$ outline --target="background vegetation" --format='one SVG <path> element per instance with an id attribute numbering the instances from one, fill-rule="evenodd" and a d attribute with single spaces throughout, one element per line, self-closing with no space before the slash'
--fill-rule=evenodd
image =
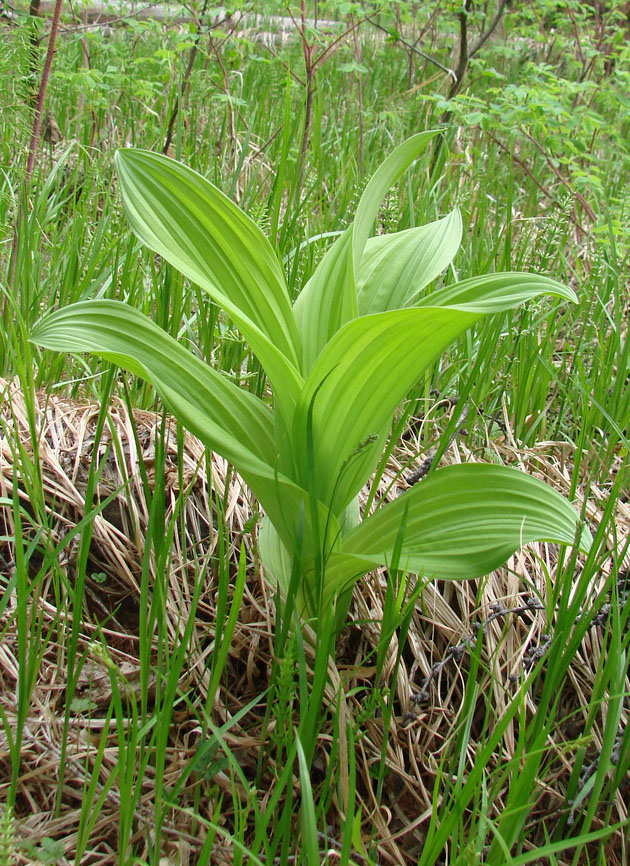
<path id="1" fill-rule="evenodd" d="M 630 387 L 628 233 L 630 8 L 618 1 L 432 2 L 195 5 L 176 7 L 171 21 L 135 17 L 126 9 L 62 8 L 56 40 L 51 39 L 49 13 L 36 16 L 20 5 L 4 14 L 0 56 L 0 287 L 2 291 L 0 473 L 0 863 L 489 863 L 627 863 L 630 750 L 628 485 Z M 577 503 L 596 540 L 588 559 L 550 545 L 533 545 L 485 580 L 466 584 L 417 582 L 408 575 L 376 573 L 357 586 L 351 610 L 354 623 L 339 635 L 334 660 L 313 655 L 308 636 L 289 628 L 259 567 L 256 542 L 259 510 L 230 468 L 164 417 L 150 387 L 104 363 L 35 350 L 27 337 L 42 312 L 82 299 L 113 296 L 132 303 L 242 387 L 264 395 L 265 378 L 238 332 L 196 287 L 138 244 L 124 220 L 113 167 L 113 153 L 126 143 L 167 153 L 200 171 L 240 204 L 271 237 L 295 295 L 330 242 L 352 219 L 362 185 L 393 145 L 415 132 L 439 126 L 446 132 L 389 194 L 375 231 L 399 230 L 438 218 L 459 204 L 465 240 L 444 282 L 496 270 L 538 270 L 570 285 L 580 298 L 574 306 L 547 299 L 478 325 L 414 389 L 399 423 L 403 438 L 365 502 L 391 497 L 439 464 L 479 460 L 512 464 L 544 479 Z M 293 730 L 309 718 L 311 766 L 297 752 Z"/>

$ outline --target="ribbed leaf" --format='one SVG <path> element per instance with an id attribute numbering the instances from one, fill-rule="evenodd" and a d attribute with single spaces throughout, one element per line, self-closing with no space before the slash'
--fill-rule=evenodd
<path id="1" fill-rule="evenodd" d="M 323 258 L 314 274 L 302 291 L 294 305 L 295 317 L 301 332 L 303 346 L 302 369 L 305 374 L 310 370 L 322 349 L 343 324 L 357 316 L 358 312 L 355 281 L 365 246 L 382 202 L 389 188 L 411 164 L 430 140 L 440 131 L 433 130 L 412 136 L 395 149 L 378 168 L 367 185 L 360 199 L 353 225 L 336 241 Z"/>
<path id="2" fill-rule="evenodd" d="M 306 432 L 309 406 L 313 403 L 312 419 L 319 498 L 330 505 L 337 514 L 358 491 L 370 474 L 395 410 L 429 364 L 436 359 L 457 336 L 473 324 L 478 316 L 468 312 L 411 308 L 362 317 L 347 323 L 326 346 L 309 375 L 297 409 L 294 430 L 294 445 L 296 461 L 301 468 L 300 479 L 305 479 Z"/>
<path id="3" fill-rule="evenodd" d="M 262 401 L 234 384 L 188 351 L 169 335 L 135 308 L 114 300 L 92 300 L 71 305 L 46 316 L 35 327 L 30 338 L 37 344 L 56 351 L 89 352 L 108 359 L 151 382 L 159 390 L 165 387 L 181 392 L 192 405 L 197 407 L 215 431 L 213 448 L 234 463 L 234 455 L 225 452 L 241 446 L 260 460 L 273 464 L 275 456 L 273 413 Z"/>
<path id="4" fill-rule="evenodd" d="M 256 225 L 228 198 L 198 173 L 167 157 L 136 149 L 124 149 L 117 152 L 115 159 L 127 216 L 133 230 L 140 240 L 210 294 L 231 316 L 258 357 L 273 385 L 276 400 L 288 421 L 301 383 L 297 370 L 301 353 L 300 340 L 281 267 L 268 240 Z"/>
<path id="5" fill-rule="evenodd" d="M 429 578 L 450 579 L 467 579 L 479 577 L 502 565 L 514 552 L 529 542 L 544 541 L 571 544 L 575 538 L 579 518 L 576 511 L 565 498 L 542 482 L 510 467 L 481 464 L 463 464 L 441 469 L 369 517 L 343 537 L 340 552 L 331 555 L 325 578 L 331 585 L 330 592 L 339 591 L 350 580 L 378 565 L 387 565 L 391 559 L 401 523 L 405 519 L 405 532 L 399 566 Z M 588 552 L 592 541 L 590 532 L 584 527 L 579 546 Z"/>
<path id="6" fill-rule="evenodd" d="M 307 379 L 296 413 L 294 428 L 295 455 L 301 479 L 305 478 L 304 462 L 307 418 L 311 401 L 315 447 L 315 460 L 318 467 L 318 497 L 338 513 L 359 490 L 371 473 L 378 444 L 362 445 L 370 437 L 381 443 L 395 410 L 426 368 L 460 335 L 486 313 L 507 309 L 542 292 L 573 298 L 571 291 L 548 278 L 525 274 L 510 274 L 507 279 L 493 275 L 474 279 L 472 287 L 460 296 L 466 298 L 466 304 L 454 307 L 434 307 L 422 306 L 361 317 L 346 324 L 325 347 Z"/>
<path id="7" fill-rule="evenodd" d="M 361 196 L 353 225 L 353 260 L 355 275 L 359 272 L 363 252 L 382 202 L 391 186 L 413 162 L 424 148 L 441 130 L 435 129 L 416 134 L 406 140 L 392 151 L 380 165 L 366 186 Z"/>
<path id="8" fill-rule="evenodd" d="M 578 297 L 572 289 L 548 277 L 530 273 L 521 273 L 507 272 L 505 273 L 484 275 L 466 279 L 438 290 L 426 296 L 419 301 L 418 306 L 445 307 L 488 313 L 502 312 L 534 298 L 543 293 L 550 294 L 577 303 Z"/>
<path id="9" fill-rule="evenodd" d="M 301 371 L 306 372 L 311 369 L 321 349 L 342 324 L 357 316 L 356 295 L 352 265 L 352 226 L 334 242 L 317 267 L 316 271 L 300 293 L 294 305 L 294 316 L 301 333 L 303 349 Z"/>
<path id="10" fill-rule="evenodd" d="M 456 209 L 445 218 L 429 224 L 400 232 L 370 238 L 366 244 L 357 279 L 357 295 L 359 316 L 411 306 L 417 299 L 422 289 L 439 276 L 450 263 L 458 250 L 461 241 L 462 225 L 460 212 Z"/>
<path id="11" fill-rule="evenodd" d="M 185 427 L 209 447 L 232 463 L 258 498 L 286 546 L 292 550 L 299 532 L 306 547 L 311 544 L 309 495 L 278 470 L 272 412 L 262 401 L 235 385 L 194 356 L 139 311 L 119 302 L 104 300 L 83 302 L 68 306 L 46 317 L 36 325 L 31 338 L 37 344 L 56 351 L 89 352 L 116 363 L 148 381 L 154 386 L 168 408 Z M 331 539 L 338 536 L 338 524 L 325 507 L 318 504 L 320 526 L 331 525 Z M 304 512 L 301 526 L 299 515 Z"/>

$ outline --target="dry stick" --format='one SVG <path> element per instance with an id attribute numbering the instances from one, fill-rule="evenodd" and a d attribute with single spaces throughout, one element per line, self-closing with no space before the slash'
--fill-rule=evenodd
<path id="1" fill-rule="evenodd" d="M 559 207 L 558 203 L 554 196 L 538 179 L 525 163 L 525 162 L 513 153 L 511 153 L 512 162 L 518 165 L 521 169 L 534 183 L 538 188 L 550 201 L 552 205 Z M 572 214 L 568 214 L 569 219 L 577 229 L 582 237 L 587 232 L 580 223 Z M 490 132 L 487 129 L 484 134 L 500 148 L 508 152 L 508 148 L 501 142 Z"/>
<path id="2" fill-rule="evenodd" d="M 458 644 L 449 647 L 441 660 L 432 665 L 430 674 L 423 679 L 419 692 L 412 694 L 410 698 L 411 703 L 417 705 L 429 703 L 431 695 L 431 688 L 438 680 L 442 670 L 450 664 L 458 664 L 466 653 L 471 651 L 480 631 L 485 634 L 489 625 L 497 619 L 505 619 L 509 616 L 527 619 L 533 612 L 546 610 L 545 605 L 535 596 L 531 595 L 525 598 L 524 603 L 510 608 L 496 601 L 489 606 L 492 612 L 485 620 L 473 622 L 471 626 L 471 634 L 463 637 Z M 523 655 L 523 668 L 526 674 L 547 654 L 551 644 L 552 637 L 549 633 L 542 636 L 538 644 L 528 646 Z M 589 630 L 606 627 L 610 620 L 612 605 L 607 603 L 592 617 L 588 625 Z M 418 718 L 415 712 L 409 711 L 402 720 L 404 725 Z M 591 611 L 585 607 L 577 614 L 576 623 L 585 616 L 591 616 Z M 516 674 L 510 674 L 509 678 L 511 682 L 517 682 L 520 677 Z M 623 595 L 622 605 L 626 603 L 627 595 Z"/>
<path id="3" fill-rule="evenodd" d="M 438 452 L 438 446 L 430 448 L 425 458 L 418 468 L 406 476 L 406 481 L 409 486 L 413 486 L 424 478 L 429 472 L 434 464 L 435 458 Z M 469 405 L 465 405 L 457 425 L 449 439 L 448 443 L 444 451 L 448 450 L 450 446 L 455 439 L 464 428 L 467 422 L 469 413 Z"/>
<path id="4" fill-rule="evenodd" d="M 39 64 L 40 50 L 40 42 L 36 20 L 40 15 L 40 4 L 41 0 L 30 0 L 29 9 L 29 26 L 30 30 L 29 37 L 29 76 L 31 83 L 36 81 Z M 36 92 L 29 93 L 29 102 L 35 103 L 36 97 Z M 29 85 L 29 92 L 31 89 L 31 85 Z"/>
<path id="5" fill-rule="evenodd" d="M 474 647 L 475 642 L 480 631 L 485 634 L 489 625 L 495 620 L 512 616 L 526 617 L 530 613 L 546 609 L 536 596 L 528 596 L 523 604 L 509 608 L 496 601 L 491 605 L 492 613 L 486 620 L 471 623 L 471 634 L 462 638 L 458 644 L 450 646 L 446 651 L 442 659 L 432 665 L 430 674 L 422 682 L 420 691 L 411 695 L 410 700 L 412 704 L 427 704 L 430 699 L 432 685 L 437 682 L 443 669 L 453 663 L 458 664 L 466 653 L 470 652 Z M 550 640 L 547 634 L 539 646 L 529 647 L 524 654 L 523 662 L 526 669 L 532 667 L 535 662 L 542 658 Z M 416 712 L 409 711 L 403 719 L 403 724 L 417 720 Z"/>
<path id="6" fill-rule="evenodd" d="M 457 68 L 453 73 L 453 79 L 446 98 L 450 102 L 459 92 L 462 86 L 464 76 L 468 66 L 469 56 L 468 33 L 468 14 L 472 0 L 465 0 L 459 15 L 460 28 L 459 45 L 459 56 Z M 430 168 L 430 176 L 433 175 L 443 143 L 443 136 L 437 136 L 433 150 Z M 445 126 L 452 112 L 448 107 L 444 112 L 440 121 L 440 126 Z"/>
<path id="7" fill-rule="evenodd" d="M 508 0 L 501 0 L 496 12 L 489 26 L 469 51 L 469 59 L 471 59 L 481 48 L 492 34 L 498 25 L 502 17 L 507 1 Z"/>
<path id="8" fill-rule="evenodd" d="M 37 99 L 28 156 L 25 183 L 25 198 L 21 215 L 16 222 L 13 239 L 11 271 L 9 287 L 13 290 L 16 272 L 18 249 L 18 232 L 20 223 L 26 219 L 27 192 L 34 165 L 45 97 L 53 59 L 58 28 L 63 0 L 56 0 L 54 10 L 46 57 Z M 34 1 L 31 8 L 39 8 L 39 0 Z"/>
<path id="9" fill-rule="evenodd" d="M 310 136 L 310 131 L 312 115 L 314 84 L 315 65 L 313 61 L 314 45 L 308 42 L 306 35 L 306 30 L 305 23 L 306 17 L 305 2 L 302 0 L 301 7 L 301 17 L 302 27 L 298 26 L 293 18 L 301 38 L 305 64 L 306 84 L 306 101 L 304 127 L 299 162 L 301 166 L 305 156 Z"/>
<path id="10" fill-rule="evenodd" d="M 543 146 L 529 133 L 524 129 L 520 128 L 520 132 L 531 141 L 543 156 L 548 165 L 560 182 L 580 204 L 591 221 L 594 222 L 596 218 L 595 213 L 591 207 L 582 195 L 578 191 L 573 189 L 549 156 Z"/>
<path id="11" fill-rule="evenodd" d="M 347 28 L 316 56 L 314 56 L 315 44 L 309 42 L 306 35 L 306 10 L 304 0 L 302 0 L 300 21 L 298 22 L 288 6 L 287 10 L 301 39 L 305 65 L 306 79 L 304 83 L 306 90 L 305 118 L 299 160 L 299 170 L 301 174 L 305 157 L 309 142 L 312 117 L 313 99 L 316 87 L 315 82 L 315 74 L 319 68 L 340 46 L 350 33 L 354 33 L 363 21 L 368 20 L 367 16 L 356 21 L 352 21 L 351 25 Z"/>
<path id="12" fill-rule="evenodd" d="M 364 131 L 363 108 L 363 94 L 362 77 L 361 72 L 357 71 L 354 76 L 356 81 L 357 87 L 359 118 L 359 136 L 358 149 L 359 171 L 362 175 L 363 165 L 363 141 Z M 355 62 L 359 65 L 362 58 L 358 38 L 358 31 L 354 28 L 353 37 Z M 352 16 L 352 21 L 354 24 L 354 16 Z"/>
<path id="13" fill-rule="evenodd" d="M 224 91 L 228 98 L 228 111 L 229 125 L 230 147 L 234 146 L 235 138 L 234 113 L 230 96 L 229 83 L 229 79 L 227 71 L 215 42 L 214 37 L 210 36 L 210 46 L 215 56 L 222 73 L 224 82 Z"/>
<path id="14" fill-rule="evenodd" d="M 264 42 L 261 43 L 261 47 L 268 51 L 284 68 L 289 74 L 300 86 L 305 87 L 307 83 L 297 74 L 291 68 L 280 56 L 277 52 Z"/>
<path id="15" fill-rule="evenodd" d="M 178 114 L 180 104 L 180 100 L 184 98 L 188 88 L 202 32 L 202 21 L 207 10 L 208 0 L 204 0 L 204 4 L 201 13 L 193 43 L 189 55 L 187 66 L 181 83 L 180 94 L 176 97 L 173 109 L 170 116 L 165 140 L 162 152 L 166 154 L 170 146 L 172 139 L 175 122 Z"/>
<path id="16" fill-rule="evenodd" d="M 424 26 L 419 31 L 417 37 L 413 40 L 412 47 L 415 49 L 429 30 L 433 27 L 434 23 L 441 11 L 442 0 L 437 0 L 433 11 L 427 20 Z M 410 90 L 413 86 L 413 79 L 415 76 L 415 56 L 414 51 L 408 51 L 408 87 Z M 431 81 L 439 75 L 437 73 L 428 80 Z M 400 30 L 402 33 L 402 26 Z"/>
<path id="17" fill-rule="evenodd" d="M 315 66 L 318 67 L 321 65 L 341 47 L 341 43 L 347 38 L 349 34 L 357 30 L 362 23 L 367 20 L 367 16 L 353 21 L 350 25 L 325 48 L 320 53 L 315 60 Z"/>
<path id="18" fill-rule="evenodd" d="M 83 68 L 90 69 L 91 67 L 86 35 L 83 35 L 80 40 L 81 47 L 82 63 Z M 85 108 L 85 92 L 81 91 L 79 99 L 76 119 L 77 129 L 79 129 Z M 79 20 L 71 3 L 71 7 L 75 21 L 75 34 L 79 32 L 79 26 L 76 22 Z M 83 24 L 87 25 L 87 5 L 85 5 L 82 12 L 83 18 Z M 92 150 L 90 145 L 89 153 L 91 157 Z M 92 132 L 92 140 L 94 136 L 94 129 Z"/>
<path id="19" fill-rule="evenodd" d="M 445 73 L 453 78 L 455 77 L 455 72 L 451 69 L 443 64 L 435 58 L 427 54 L 419 49 L 413 44 L 401 37 L 397 35 L 396 42 L 401 44 L 411 51 L 439 68 Z M 390 30 L 379 23 L 369 16 L 366 16 L 366 20 L 375 27 L 385 33 L 391 35 Z"/>
<path id="20" fill-rule="evenodd" d="M 401 34 L 404 28 L 403 25 L 400 7 L 397 2 L 394 6 L 394 11 L 396 23 L 397 33 Z M 415 58 L 413 52 L 407 51 L 408 61 L 408 69 L 407 73 L 408 79 L 408 90 L 411 86 L 413 71 L 412 65 Z M 409 38 L 412 39 L 414 35 L 415 16 L 412 15 L 412 30 Z M 417 45 L 419 41 L 414 39 L 412 44 Z"/>
<path id="21" fill-rule="evenodd" d="M 468 45 L 468 17 L 473 0 L 464 0 L 463 6 L 459 16 L 460 25 L 459 56 L 457 67 L 453 74 L 454 78 L 447 96 L 449 102 L 456 97 L 462 88 L 464 77 L 467 71 L 470 59 L 481 49 L 498 25 L 503 15 L 507 0 L 501 0 L 494 16 L 486 31 L 482 34 L 472 47 Z M 443 143 L 443 137 L 439 136 L 435 141 L 431 162 L 430 174 L 433 174 Z M 447 107 L 441 118 L 440 125 L 446 125 L 451 114 L 451 110 Z"/>
<path id="22" fill-rule="evenodd" d="M 54 54 L 56 38 L 60 17 L 63 0 L 56 0 L 49 39 L 47 52 L 35 110 L 35 114 L 27 164 L 26 181 L 27 187 L 33 171 L 41 122 L 41 118 Z"/>

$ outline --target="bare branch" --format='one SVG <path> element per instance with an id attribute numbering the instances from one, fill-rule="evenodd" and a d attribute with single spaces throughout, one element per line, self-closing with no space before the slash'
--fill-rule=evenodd
<path id="1" fill-rule="evenodd" d="M 480 37 L 472 47 L 469 52 L 469 59 L 473 57 L 481 48 L 492 34 L 499 23 L 508 0 L 500 0 L 498 9 L 488 28 Z"/>
<path id="2" fill-rule="evenodd" d="M 397 40 L 399 42 L 419 56 L 436 66 L 456 81 L 456 73 L 451 69 L 443 64 L 435 58 L 423 52 L 414 45 L 398 35 Z M 366 16 L 366 20 L 379 30 L 388 34 L 389 35 L 390 31 L 379 23 L 373 20 L 370 16 Z"/>

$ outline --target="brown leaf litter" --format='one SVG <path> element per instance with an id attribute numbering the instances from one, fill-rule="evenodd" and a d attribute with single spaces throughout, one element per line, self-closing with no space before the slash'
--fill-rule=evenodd
<path id="1" fill-rule="evenodd" d="M 45 838 L 59 844 L 57 864 L 73 863 L 84 832 L 82 805 L 90 784 L 97 804 L 81 864 L 118 864 L 118 832 L 126 810 L 132 809 L 128 842 L 137 857 L 146 858 L 155 820 L 156 774 L 151 762 L 132 776 L 139 796 L 130 805 L 119 782 L 121 747 L 133 727 L 129 716 L 120 730 L 110 709 L 117 693 L 130 709 L 144 701 L 150 709 L 164 685 L 157 677 L 159 653 L 174 653 L 191 616 L 195 579 L 204 581 L 178 684 L 180 697 L 169 723 L 164 754 L 164 786 L 174 788 L 197 753 L 202 739 L 217 616 L 219 547 L 217 502 L 228 530 L 230 571 L 235 572 L 242 543 L 249 564 L 245 591 L 222 682 L 210 709 L 216 726 L 227 722 L 266 689 L 273 653 L 273 588 L 265 581 L 256 556 L 255 502 L 222 458 L 207 455 L 203 445 L 157 413 L 128 410 L 123 400 L 113 399 L 101 439 L 94 441 L 100 405 L 53 395 L 36 394 L 32 414 L 18 383 L 1 381 L 2 407 L 0 419 L 0 569 L 0 599 L 15 574 L 15 522 L 11 499 L 17 474 L 25 548 L 29 551 L 28 659 L 38 653 L 23 734 L 14 827 L 16 864 L 36 863 Z M 356 724 L 357 797 L 362 809 L 364 841 L 374 840 L 380 863 L 416 863 L 434 806 L 433 793 L 441 759 L 451 746 L 465 698 L 468 658 L 474 635 L 482 628 L 484 643 L 478 693 L 490 695 L 495 726 L 508 707 L 520 676 L 544 652 L 548 625 L 545 604 L 531 602 L 532 595 L 546 599 L 546 573 L 553 579 L 557 549 L 540 543 L 515 554 L 506 566 L 481 581 L 428 583 L 415 610 L 396 674 L 393 717 L 386 732 L 376 696 L 374 657 L 385 599 L 386 576 L 381 569 L 359 584 L 353 598 L 353 624 L 339 638 L 326 701 L 334 710 L 343 683 L 340 717 Z M 550 743 L 549 773 L 541 779 L 529 837 L 534 848 L 568 807 L 564 795 L 588 709 L 600 657 L 606 650 L 605 628 L 590 627 L 570 669 L 561 698 L 560 722 Z M 216 836 L 210 863 L 232 864 L 235 781 L 216 754 L 205 774 L 190 774 L 179 791 L 178 808 L 165 808 L 160 840 L 161 864 L 195 864 L 205 833 L 192 816 L 193 805 L 202 818 L 217 820 L 227 835 Z M 166 571 L 153 552 L 148 559 L 149 586 L 164 586 L 163 645 L 151 634 L 151 675 L 143 679 L 140 662 L 141 582 L 149 513 L 148 497 L 154 489 L 156 442 L 163 435 L 166 527 L 175 513 Z M 71 707 L 67 713 L 69 638 L 73 614 L 67 593 L 76 578 L 79 540 L 59 546 L 86 513 L 85 495 L 92 463 L 100 469 L 89 550 L 82 613 L 77 634 L 78 663 Z M 20 713 L 18 695 L 20 647 L 17 630 L 18 599 L 13 585 L 0 609 L 0 708 L 14 737 Z M 571 486 L 571 456 L 566 443 L 543 443 L 524 452 L 507 434 L 502 442 L 485 442 L 504 461 L 542 477 L 566 495 Z M 251 708 L 224 736 L 245 777 L 253 784 L 260 752 L 273 736 L 273 723 L 262 741 L 264 701 Z M 334 863 L 343 834 L 347 787 L 347 741 L 341 736 L 339 791 L 328 816 L 330 859 Z M 396 495 L 419 449 L 408 437 L 388 465 L 379 492 Z M 324 721 L 313 769 L 314 784 L 326 774 L 333 714 Z M 10 749 L 6 731 L 0 727 L 0 802 L 4 802 L 11 779 Z M 493 759 L 498 767 L 516 752 L 519 731 L 512 720 Z M 598 521 L 608 491 L 591 486 L 585 512 L 589 520 Z M 630 504 L 618 502 L 616 546 L 621 548 L 630 531 Z M 482 713 L 472 726 L 466 760 L 473 765 L 479 739 L 488 735 Z M 461 463 L 478 458 L 458 437 L 449 446 L 448 461 Z M 590 762 L 598 760 L 604 715 L 600 716 L 587 746 Z M 379 766 L 384 735 L 386 779 L 380 803 L 373 772 Z M 616 792 L 611 820 L 627 818 L 627 791 Z M 397 645 L 394 637 L 385 663 L 384 682 L 390 684 L 396 668 Z M 607 843 L 608 864 L 621 863 L 622 837 Z M 590 589 L 593 599 L 608 579 L 605 566 Z M 263 783 L 272 786 L 276 771 L 271 751 Z M 499 793 L 489 817 L 501 812 L 507 791 Z M 526 694 L 527 712 L 536 713 L 535 694 Z M 627 724 L 627 699 L 620 723 Z M 65 765 L 60 796 L 60 762 Z"/>

